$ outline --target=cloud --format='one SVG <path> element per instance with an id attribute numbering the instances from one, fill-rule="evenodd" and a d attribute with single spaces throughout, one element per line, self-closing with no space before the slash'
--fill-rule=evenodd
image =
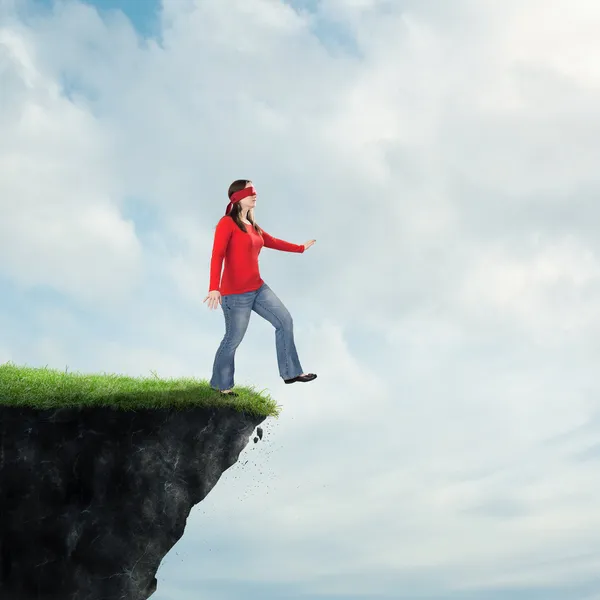
<path id="1" fill-rule="evenodd" d="M 38 68 L 32 35 L 26 31 L 3 27 L 0 31 L 0 50 L 5 67 L 3 77 L 7 90 L 1 124 L 3 133 L 0 149 L 0 183 L 4 216 L 0 225 L 0 253 L 3 270 L 24 288 L 43 285 L 54 286 L 91 304 L 98 300 L 109 304 L 117 297 L 123 298 L 135 285 L 141 253 L 132 225 L 122 219 L 114 202 L 114 178 L 111 170 L 110 145 L 100 124 L 86 111 L 64 98 L 59 83 Z"/>

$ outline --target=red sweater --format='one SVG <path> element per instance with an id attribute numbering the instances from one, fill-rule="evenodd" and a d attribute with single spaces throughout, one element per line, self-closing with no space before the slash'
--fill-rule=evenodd
<path id="1" fill-rule="evenodd" d="M 272 237 L 261 228 L 263 235 L 257 234 L 252 225 L 244 224 L 247 232 L 243 232 L 230 216 L 223 216 L 216 227 L 210 267 L 210 279 L 209 292 L 215 290 L 220 291 L 221 295 L 236 294 L 257 290 L 264 282 L 260 276 L 258 262 L 258 257 L 263 246 L 281 251 L 303 253 L 305 249 L 303 245 L 294 244 Z M 221 281 L 220 280 L 223 259 L 225 259 L 225 265 Z"/>

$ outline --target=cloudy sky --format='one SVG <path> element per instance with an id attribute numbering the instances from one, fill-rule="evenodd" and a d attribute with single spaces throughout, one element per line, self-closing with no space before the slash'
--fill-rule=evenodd
<path id="1" fill-rule="evenodd" d="M 592 0 L 99 0 L 0 0 L 0 361 L 78 371 L 210 379 L 214 355 L 224 333 L 223 314 L 205 305 L 214 228 L 227 207 L 226 189 L 235 178 L 252 178 L 259 193 L 255 219 L 270 234 L 294 243 L 318 240 L 304 255 L 262 250 L 260 274 L 292 313 L 297 347 L 304 371 L 319 374 L 311 384 L 284 385 L 277 372 L 273 326 L 255 314 L 236 356 L 236 384 L 264 389 L 284 407 L 280 419 L 267 421 L 263 442 L 249 446 L 206 499 L 191 511 L 185 534 L 161 563 L 155 600 L 250 599 L 600 600 L 600 401 L 597 365 L 600 353 L 600 4 Z"/>

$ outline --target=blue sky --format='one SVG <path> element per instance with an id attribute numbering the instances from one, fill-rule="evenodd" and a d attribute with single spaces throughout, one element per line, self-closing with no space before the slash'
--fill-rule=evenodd
<path id="1" fill-rule="evenodd" d="M 159 15 L 161 3 L 159 0 L 86 0 L 85 4 L 95 7 L 100 15 L 106 16 L 114 12 L 119 12 L 126 16 L 139 35 L 145 37 L 154 37 L 160 33 L 160 19 Z M 55 4 L 55 0 L 33 0 L 34 10 L 51 10 Z"/>
<path id="2" fill-rule="evenodd" d="M 599 7 L 572 4 L 567 19 L 560 0 L 442 1 L 331 0 L 280 3 L 263 0 L 165 0 L 163 9 L 154 1 L 0 0 L 0 131 L 0 361 L 80 371 L 210 379 L 214 354 L 225 331 L 222 314 L 205 306 L 214 228 L 227 206 L 226 190 L 232 180 L 248 176 L 259 190 L 255 220 L 272 235 L 296 243 L 318 241 L 303 255 L 262 250 L 260 274 L 293 314 L 296 344 L 304 370 L 319 375 L 310 385 L 285 386 L 278 376 L 272 326 L 255 315 L 236 354 L 236 384 L 266 389 L 284 407 L 280 419 L 266 422 L 264 441 L 251 445 L 188 519 L 186 532 L 159 566 L 156 600 L 211 598 L 461 600 L 600 600 L 600 517 L 597 509 L 600 406 L 596 373 L 600 334 L 599 194 L 600 134 Z"/>

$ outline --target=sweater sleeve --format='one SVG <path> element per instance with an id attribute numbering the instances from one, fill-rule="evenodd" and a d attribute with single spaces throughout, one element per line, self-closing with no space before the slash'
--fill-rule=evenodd
<path id="1" fill-rule="evenodd" d="M 295 244 L 282 240 L 273 237 L 261 228 L 263 236 L 264 246 L 265 247 L 277 250 L 285 251 L 290 252 L 303 253 L 305 249 L 303 244 Z"/>
<path id="2" fill-rule="evenodd" d="M 216 227 L 210 266 L 210 277 L 209 292 L 215 290 L 220 291 L 220 282 L 223 263 L 227 246 L 232 234 L 232 230 L 231 226 L 232 220 L 228 218 L 226 219 L 222 218 Z"/>

